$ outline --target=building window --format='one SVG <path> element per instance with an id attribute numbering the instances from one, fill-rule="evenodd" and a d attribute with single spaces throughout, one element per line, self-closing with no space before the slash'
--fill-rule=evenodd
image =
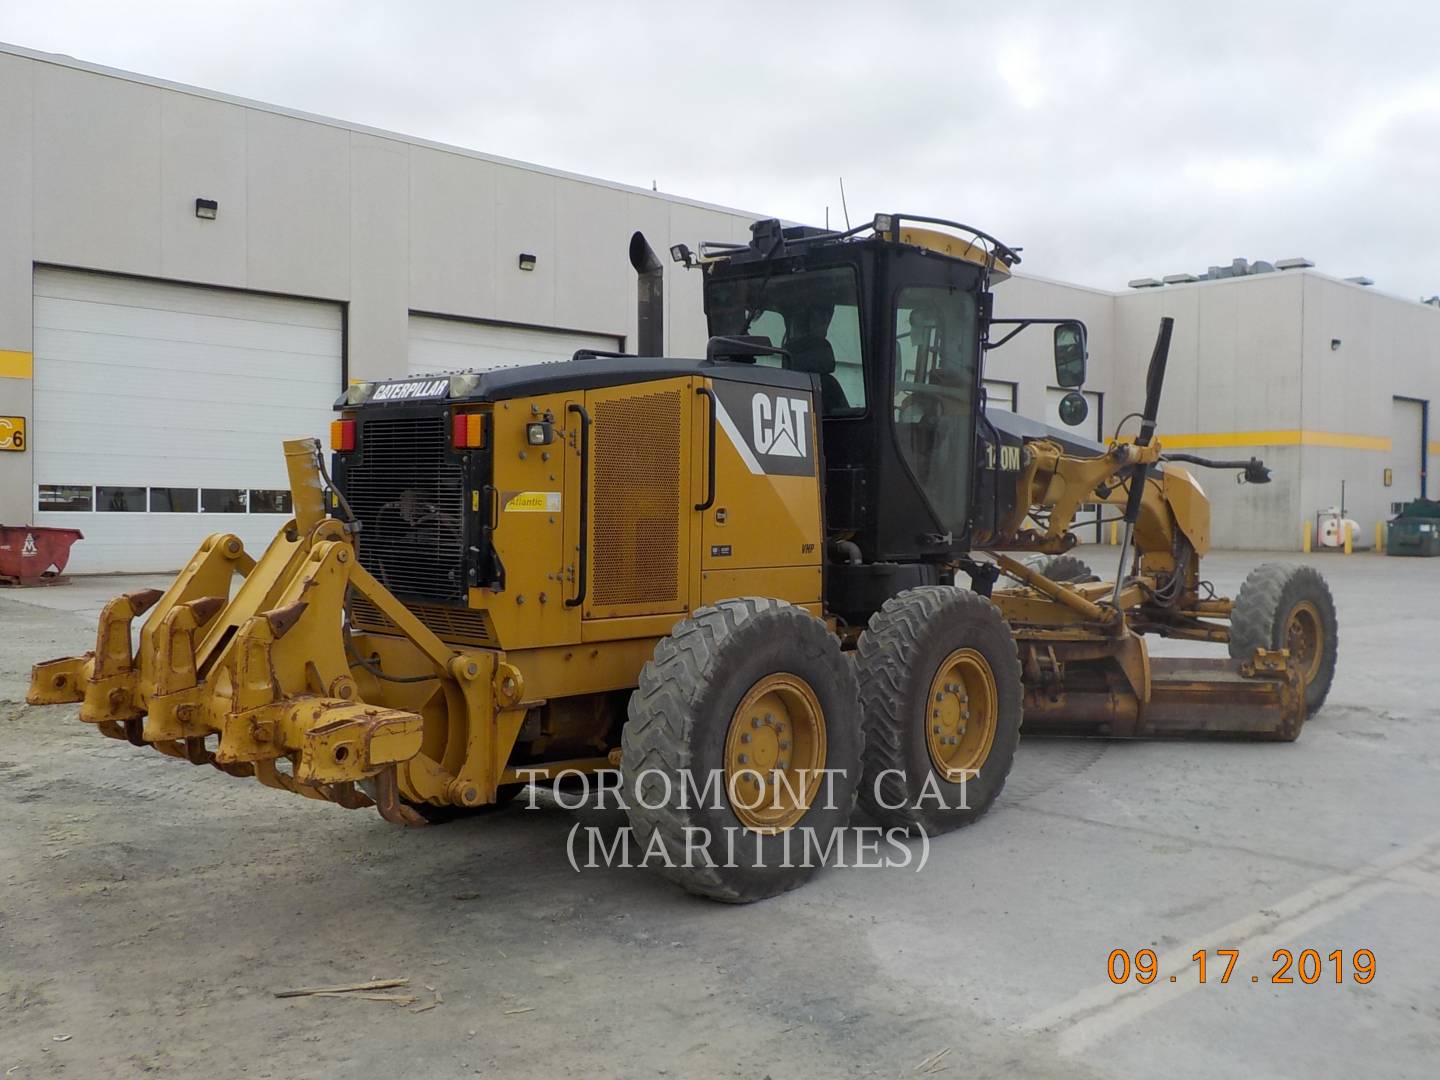
<path id="1" fill-rule="evenodd" d="M 195 513 L 199 510 L 198 490 L 191 488 L 151 487 L 150 492 L 150 513 Z"/>
<path id="2" fill-rule="evenodd" d="M 281 489 L 250 489 L 249 494 L 249 509 L 251 513 L 263 513 L 288 514 L 292 513 L 291 496 L 290 491 Z"/>
<path id="3" fill-rule="evenodd" d="M 123 513 L 144 513 L 147 509 L 146 489 L 142 487 L 114 486 L 96 486 L 95 509 L 100 512 Z"/>
<path id="4" fill-rule="evenodd" d="M 245 514 L 246 510 L 247 492 L 243 489 L 203 489 L 201 493 L 201 512 L 209 513 Z"/>
<path id="5" fill-rule="evenodd" d="M 1014 382 L 985 378 L 983 384 L 986 394 L 986 405 L 989 410 L 999 409 L 1011 412 L 1017 412 L 1018 385 Z"/>
<path id="6" fill-rule="evenodd" d="M 93 488 L 89 486 L 51 485 L 39 485 L 38 510 L 46 512 L 89 512 L 93 510 Z"/>

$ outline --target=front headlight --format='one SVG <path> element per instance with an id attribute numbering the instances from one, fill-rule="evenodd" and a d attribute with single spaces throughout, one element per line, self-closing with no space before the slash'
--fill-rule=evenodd
<path id="1" fill-rule="evenodd" d="M 473 371 L 452 374 L 449 378 L 449 398 L 454 399 L 466 397 L 473 393 L 478 387 L 482 377 L 482 373 Z"/>
<path id="2" fill-rule="evenodd" d="M 345 402 L 349 405 L 358 405 L 370 399 L 376 389 L 376 382 L 353 382 L 347 389 L 345 396 Z"/>

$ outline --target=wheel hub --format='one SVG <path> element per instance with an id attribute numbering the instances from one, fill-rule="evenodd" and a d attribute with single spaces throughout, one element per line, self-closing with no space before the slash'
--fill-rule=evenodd
<path id="1" fill-rule="evenodd" d="M 935 771 L 948 782 L 959 783 L 975 775 L 988 757 L 998 725 L 998 704 L 995 680 L 988 663 L 977 650 L 966 648 L 954 651 L 942 662 L 930 686 L 924 718 L 928 749 Z"/>
<path id="2" fill-rule="evenodd" d="M 1303 674 L 1306 684 L 1311 683 L 1317 675 L 1323 659 L 1324 629 L 1318 608 L 1311 601 L 1301 601 L 1292 610 L 1286 625 L 1285 646 Z"/>
<path id="3" fill-rule="evenodd" d="M 748 691 L 733 714 L 727 732 L 724 757 L 726 790 L 733 810 L 741 824 L 757 832 L 776 833 L 795 826 L 807 812 L 818 789 L 827 754 L 824 715 L 815 692 L 803 678 L 787 673 L 776 673 L 763 677 Z"/>

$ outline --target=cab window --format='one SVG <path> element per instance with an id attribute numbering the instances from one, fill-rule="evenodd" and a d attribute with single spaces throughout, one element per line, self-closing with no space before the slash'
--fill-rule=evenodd
<path id="1" fill-rule="evenodd" d="M 967 517 L 968 485 L 972 451 L 978 338 L 976 300 L 974 294 L 943 286 L 909 286 L 899 291 L 895 307 L 895 359 L 892 404 L 895 429 L 900 450 L 946 530 L 955 533 L 963 532 Z"/>
<path id="2" fill-rule="evenodd" d="M 819 376 L 822 414 L 828 417 L 860 416 L 865 412 L 866 398 L 857 278 L 851 266 L 781 275 L 766 274 L 748 278 L 724 279 L 709 283 L 707 301 L 712 335 L 760 335 L 787 350 L 789 356 L 758 357 L 756 363 L 812 373 Z"/>

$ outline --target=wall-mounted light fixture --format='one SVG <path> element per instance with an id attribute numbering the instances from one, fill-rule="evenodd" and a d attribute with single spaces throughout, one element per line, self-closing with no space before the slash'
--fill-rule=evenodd
<path id="1" fill-rule="evenodd" d="M 521 252 L 518 257 L 518 266 L 521 271 L 533 271 L 536 266 L 537 258 L 535 254 Z"/>
<path id="2" fill-rule="evenodd" d="M 195 216 L 200 219 L 207 220 L 215 220 L 218 213 L 218 201 L 210 199 L 198 198 L 195 201 Z"/>

